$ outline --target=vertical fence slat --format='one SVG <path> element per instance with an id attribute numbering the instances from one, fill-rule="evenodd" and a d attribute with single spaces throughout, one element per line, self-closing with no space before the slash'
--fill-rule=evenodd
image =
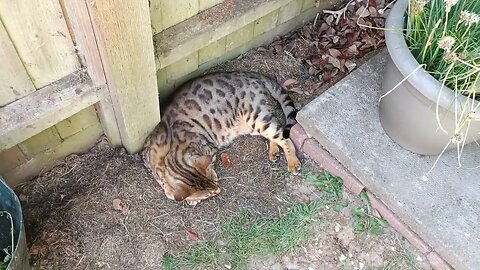
<path id="1" fill-rule="evenodd" d="M 95 85 L 100 86 L 106 84 L 106 80 L 102 62 L 97 44 L 92 23 L 88 9 L 87 4 L 85 0 L 74 0 L 76 1 L 65 0 L 63 4 L 70 19 L 70 24 L 75 37 L 75 41 L 79 51 L 79 53 L 90 77 Z M 117 146 L 121 145 L 121 140 L 119 130 L 110 96 L 106 96 L 108 97 L 95 105 L 105 134 L 111 144 Z"/>
<path id="2" fill-rule="evenodd" d="M 162 14 L 161 13 L 162 23 L 162 27 L 165 29 L 189 18 L 195 15 L 199 12 L 199 4 L 198 0 L 183 0 L 179 1 L 165 0 L 161 0 L 160 10 Z"/>
<path id="3" fill-rule="evenodd" d="M 16 51 L 3 25 L 0 20 L 0 58 L 2 62 L 0 66 L 0 106 L 5 105 L 26 95 L 31 92 L 36 91 L 21 61 L 18 56 Z"/>
<path id="4" fill-rule="evenodd" d="M 150 13 L 152 30 L 153 34 L 156 34 L 160 32 L 164 29 L 163 26 L 162 19 L 161 4 L 161 0 L 150 0 Z"/>
<path id="5" fill-rule="evenodd" d="M 129 152 L 136 152 L 142 149 L 146 138 L 160 120 L 160 113 L 156 77 L 156 71 L 149 6 L 147 1 L 99 0 L 88 0 L 87 4 L 93 23 L 96 38 L 99 49 L 114 110 L 121 137 L 122 143 Z"/>
<path id="6" fill-rule="evenodd" d="M 0 0 L 0 17 L 29 75 L 37 89 L 61 78 L 71 73 L 79 68 L 78 58 L 75 54 L 74 47 L 58 0 Z"/>

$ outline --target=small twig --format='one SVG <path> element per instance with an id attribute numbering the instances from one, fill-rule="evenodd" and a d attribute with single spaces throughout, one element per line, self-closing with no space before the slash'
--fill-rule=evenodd
<path id="1" fill-rule="evenodd" d="M 347 11 L 347 10 L 350 5 L 354 0 L 350 0 L 342 9 L 336 11 L 330 10 L 323 10 L 324 13 L 328 14 L 332 14 L 336 19 L 335 24 L 338 24 L 340 19 L 343 16 L 345 19 L 345 15 Z"/>
<path id="2" fill-rule="evenodd" d="M 85 256 L 85 254 L 83 254 L 81 258 L 76 265 L 77 268 L 83 260 Z"/>
<path id="3" fill-rule="evenodd" d="M 219 182 L 221 180 L 236 179 L 236 177 L 230 176 L 231 177 L 227 176 L 222 177 L 218 178 Z"/>
<path id="4" fill-rule="evenodd" d="M 314 18 L 313 29 L 316 25 L 317 21 L 319 17 L 319 13 L 317 13 L 315 19 Z"/>
<path id="5" fill-rule="evenodd" d="M 155 228 L 161 233 L 163 237 L 166 237 L 167 236 L 159 227 L 152 223 L 150 223 L 148 224 Z"/>

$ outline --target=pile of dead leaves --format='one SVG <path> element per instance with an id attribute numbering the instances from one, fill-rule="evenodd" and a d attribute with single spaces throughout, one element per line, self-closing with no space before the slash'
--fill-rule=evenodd
<path id="1" fill-rule="evenodd" d="M 345 5 L 336 9 L 324 10 L 323 14 L 319 14 L 313 23 L 305 26 L 298 31 L 277 40 L 270 44 L 268 50 L 274 53 L 286 53 L 309 65 L 309 74 L 318 77 L 321 81 L 327 83 L 339 73 L 350 73 L 356 66 L 355 59 L 361 58 L 366 54 L 384 45 L 384 29 L 385 19 L 391 6 L 384 0 L 351 0 Z"/>

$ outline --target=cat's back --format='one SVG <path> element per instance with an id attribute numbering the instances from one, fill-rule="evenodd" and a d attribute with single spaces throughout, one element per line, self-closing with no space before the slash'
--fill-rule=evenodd
<path id="1" fill-rule="evenodd" d="M 243 104 L 247 102 L 253 102 L 261 98 L 270 98 L 270 93 L 269 89 L 279 87 L 277 82 L 267 76 L 251 72 L 223 72 L 208 74 L 194 79 L 186 83 L 178 89 L 172 101 L 164 112 L 171 118 L 177 116 L 190 117 L 202 114 L 205 112 L 216 113 L 219 109 L 221 114 L 230 114 Z"/>
<path id="2" fill-rule="evenodd" d="M 250 92 L 256 92 L 261 93 L 265 92 L 266 88 L 273 87 L 276 83 L 273 79 L 261 74 L 250 72 L 222 72 L 220 73 L 216 73 L 208 74 L 192 80 L 181 87 L 178 91 L 178 93 L 175 98 L 177 100 L 197 99 L 201 102 L 207 104 L 225 99 L 233 96 L 237 96 L 244 99 L 244 95 Z"/>

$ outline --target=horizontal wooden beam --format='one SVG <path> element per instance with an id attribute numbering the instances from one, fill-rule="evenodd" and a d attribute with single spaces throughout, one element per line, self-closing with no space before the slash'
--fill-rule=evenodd
<path id="1" fill-rule="evenodd" d="M 83 109 L 100 101 L 105 98 L 107 91 L 106 86 L 94 86 L 88 75 L 80 71 L 71 74 L 12 103 L 0 108 L 0 151 L 11 147 L 52 126 L 60 121 L 69 117 Z"/>
<path id="2" fill-rule="evenodd" d="M 223 5 L 230 5 L 230 1 L 226 1 L 221 3 L 212 10 L 207 10 L 205 14 L 201 13 L 171 27 L 153 36 L 155 46 L 156 64 L 157 70 L 170 65 L 190 54 L 195 52 L 213 42 L 243 27 L 269 13 L 289 4 L 293 0 L 279 0 L 273 1 L 255 0 L 249 1 L 237 1 L 232 11 L 227 7 L 223 7 Z M 220 16 L 211 13 L 222 10 L 228 10 L 224 16 Z M 202 17 L 208 15 L 212 18 L 208 20 Z"/>

